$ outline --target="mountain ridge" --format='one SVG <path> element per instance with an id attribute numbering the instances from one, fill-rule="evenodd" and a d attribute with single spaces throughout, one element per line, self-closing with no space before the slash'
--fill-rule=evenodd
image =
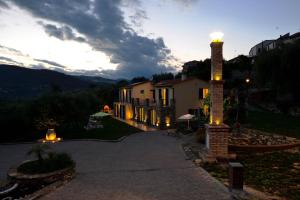
<path id="1" fill-rule="evenodd" d="M 113 84 L 115 82 L 113 80 L 107 79 L 100 77 L 81 77 L 70 75 L 55 71 L 46 69 L 32 69 L 18 66 L 14 65 L 0 64 L 0 99 L 20 99 L 33 98 L 41 95 L 45 93 L 49 92 L 54 89 L 61 91 L 73 91 L 82 89 L 86 89 L 93 85 Z M 93 81 L 91 80 L 96 79 Z"/>

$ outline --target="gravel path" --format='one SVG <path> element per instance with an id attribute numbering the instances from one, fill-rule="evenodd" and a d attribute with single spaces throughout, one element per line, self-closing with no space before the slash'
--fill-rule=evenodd
<path id="1" fill-rule="evenodd" d="M 66 185 L 58 189 L 43 197 L 42 199 L 73 199 L 126 200 L 196 200 L 221 200 L 230 199 L 229 193 L 227 192 L 226 188 L 210 176 L 202 169 L 194 166 L 192 162 L 187 160 L 181 148 L 180 140 L 164 135 L 160 132 L 146 132 L 136 134 L 131 136 L 119 143 L 110 143 L 91 141 L 80 141 L 64 142 L 50 145 L 56 150 L 69 152 L 76 161 L 77 165 L 77 173 L 76 178 Z M 31 144 L 21 144 L 19 145 L 0 145 L 0 155 L 1 159 L 0 168 L 0 179 L 3 179 L 9 166 L 16 164 L 24 159 L 26 151 L 30 148 Z"/>

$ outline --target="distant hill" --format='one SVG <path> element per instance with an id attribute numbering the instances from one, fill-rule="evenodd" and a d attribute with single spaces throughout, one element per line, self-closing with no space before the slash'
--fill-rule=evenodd
<path id="1" fill-rule="evenodd" d="M 74 76 L 68 75 L 54 71 L 42 69 L 32 69 L 16 66 L 10 65 L 0 64 L 0 99 L 17 99 L 30 98 L 35 97 L 52 90 L 70 91 L 82 89 L 87 88 L 91 85 L 91 82 L 86 80 L 81 79 Z"/>
<path id="2" fill-rule="evenodd" d="M 78 76 L 74 76 L 82 80 L 88 81 L 98 85 L 99 84 L 115 84 L 117 81 L 116 80 L 108 79 L 102 77 L 96 76 L 85 76 L 82 75 Z"/>

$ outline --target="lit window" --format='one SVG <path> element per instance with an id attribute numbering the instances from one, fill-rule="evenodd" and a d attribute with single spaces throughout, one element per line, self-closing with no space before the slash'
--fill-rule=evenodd
<path id="1" fill-rule="evenodd" d="M 203 91 L 203 98 L 206 98 L 208 96 L 209 90 L 206 88 L 204 88 Z"/>
<path id="2" fill-rule="evenodd" d="M 166 105 L 166 102 L 167 98 L 166 100 L 167 96 L 167 90 L 165 87 L 163 90 L 162 88 L 162 93 L 163 105 Z"/>

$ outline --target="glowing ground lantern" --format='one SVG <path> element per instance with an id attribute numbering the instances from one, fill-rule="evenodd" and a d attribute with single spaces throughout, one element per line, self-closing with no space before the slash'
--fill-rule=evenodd
<path id="1" fill-rule="evenodd" d="M 48 129 L 47 133 L 46 134 L 46 140 L 51 141 L 57 140 L 56 139 L 56 134 L 54 130 L 55 129 Z"/>
<path id="2" fill-rule="evenodd" d="M 103 109 L 103 112 L 108 113 L 109 113 L 110 109 L 111 108 L 107 105 L 105 105 Z"/>
<path id="3" fill-rule="evenodd" d="M 45 139 L 42 140 L 43 143 L 48 142 L 52 142 L 52 143 L 56 142 L 61 141 L 61 138 L 58 138 L 56 135 L 56 133 L 54 129 L 48 129 L 48 131 L 47 131 Z"/>

